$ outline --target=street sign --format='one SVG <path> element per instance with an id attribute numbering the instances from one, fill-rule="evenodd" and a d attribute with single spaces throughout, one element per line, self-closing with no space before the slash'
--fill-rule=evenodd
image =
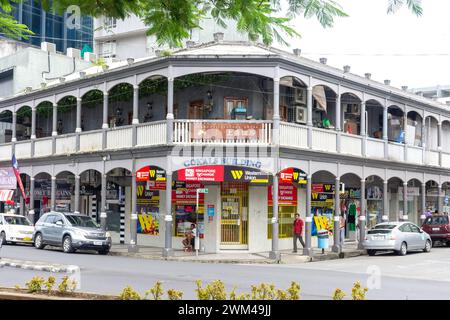
<path id="1" fill-rule="evenodd" d="M 199 193 L 202 193 L 207 194 L 208 193 L 208 189 L 206 188 L 202 188 L 204 189 L 197 189 L 198 194 Z"/>

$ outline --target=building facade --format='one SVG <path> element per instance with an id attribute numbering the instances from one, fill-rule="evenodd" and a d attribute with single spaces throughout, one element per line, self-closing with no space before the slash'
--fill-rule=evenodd
<path id="1" fill-rule="evenodd" d="M 450 86 L 448 85 L 437 85 L 439 86 L 431 87 L 417 88 L 411 89 L 411 92 L 421 96 L 429 98 L 435 100 L 444 104 L 450 104 Z"/>
<path id="2" fill-rule="evenodd" d="M 75 17 L 79 12 L 73 11 L 67 12 L 62 15 L 47 12 L 43 9 L 40 1 L 27 0 L 16 3 L 14 2 L 11 4 L 13 8 L 12 14 L 18 22 L 26 25 L 35 34 L 26 39 L 20 39 L 21 42 L 34 46 L 39 47 L 42 42 L 48 42 L 55 43 L 57 52 L 65 52 L 67 48 L 74 48 L 82 50 L 86 46 L 90 47 L 92 53 L 93 43 L 93 17 L 79 15 L 76 20 Z"/>
<path id="3" fill-rule="evenodd" d="M 122 20 L 106 17 L 94 18 L 94 52 L 99 56 L 107 59 L 122 60 L 129 58 L 133 58 L 137 59 L 155 55 L 156 50 L 170 49 L 168 46 L 162 46 L 158 45 L 154 36 L 147 36 L 146 32 L 148 28 L 145 25 L 137 16 L 132 15 Z M 200 28 L 193 29 L 190 33 L 190 37 L 184 40 L 183 46 L 186 47 L 187 40 L 198 44 L 202 43 L 206 43 L 214 40 L 213 34 L 218 33 L 223 33 L 224 40 L 229 41 L 248 41 L 248 37 L 245 33 L 241 33 L 237 31 L 236 23 L 231 20 L 226 20 L 227 28 L 224 28 L 216 24 L 212 18 L 210 17 L 203 19 L 200 23 Z"/>
<path id="4" fill-rule="evenodd" d="M 161 247 L 165 256 L 182 247 L 183 236 L 193 223 L 199 228 L 200 248 L 209 253 L 235 249 L 253 252 L 271 251 L 271 257 L 277 257 L 280 249 L 292 248 L 292 224 L 295 213 L 299 212 L 305 221 L 306 255 L 315 244 L 316 234 L 323 228 L 330 232 L 334 252 L 342 250 L 338 240 L 339 216 L 346 213 L 346 238 L 353 239 L 364 237 L 365 228 L 386 220 L 408 220 L 419 224 L 427 211 L 447 211 L 450 176 L 450 110 L 437 102 L 322 64 L 301 57 L 297 50 L 292 54 L 260 45 L 238 42 L 216 41 L 174 52 L 170 55 L 126 62 L 117 67 L 0 101 L 0 113 L 7 116 L 14 131 L 0 146 L 0 166 L 8 166 L 13 153 L 18 158 L 28 199 L 15 195 L 34 219 L 46 208 L 75 211 L 92 216 L 115 235 L 114 241 L 136 245 L 143 244 Z M 30 129 L 30 138 L 21 136 L 16 128 L 25 122 Z"/>

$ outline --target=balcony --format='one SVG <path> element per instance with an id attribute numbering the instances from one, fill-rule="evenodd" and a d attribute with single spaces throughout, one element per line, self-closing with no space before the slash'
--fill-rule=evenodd
<path id="1" fill-rule="evenodd" d="M 450 168 L 450 153 L 434 150 L 428 150 L 422 147 L 401 144 L 377 139 L 317 128 L 309 128 L 303 125 L 281 122 L 280 127 L 280 145 L 283 147 L 308 150 L 337 154 L 422 165 Z M 102 130 L 98 130 L 37 139 L 33 141 L 21 141 L 15 143 L 15 154 L 18 159 L 97 152 L 106 150 L 111 151 L 136 147 L 148 147 L 167 144 L 167 131 L 166 120 Z M 215 145 L 268 146 L 273 143 L 272 121 L 254 120 L 242 121 L 220 120 L 175 120 L 173 124 L 173 145 Z M 12 143 L 0 145 L 0 161 L 10 161 L 12 156 Z M 308 133 L 311 129 L 311 147 L 308 146 Z"/>

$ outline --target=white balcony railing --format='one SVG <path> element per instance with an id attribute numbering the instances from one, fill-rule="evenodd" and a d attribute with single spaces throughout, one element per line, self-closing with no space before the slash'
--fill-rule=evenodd
<path id="1" fill-rule="evenodd" d="M 59 155 L 60 154 L 70 154 L 76 152 L 76 137 L 72 135 L 73 136 L 61 136 L 57 137 L 56 142 L 56 147 L 55 153 Z"/>
<path id="2" fill-rule="evenodd" d="M 442 167 L 450 168 L 450 154 L 448 153 L 442 153 Z"/>
<path id="3" fill-rule="evenodd" d="M 304 148 L 308 148 L 308 143 L 307 139 L 308 129 L 306 126 L 302 126 L 289 123 L 280 123 L 280 143 L 282 146 L 291 147 Z"/>
<path id="4" fill-rule="evenodd" d="M 137 126 L 137 140 L 136 142 L 137 146 L 147 146 L 165 144 L 167 139 L 166 138 L 166 121 L 160 121 L 162 122 L 147 123 Z"/>
<path id="5" fill-rule="evenodd" d="M 363 140 L 361 136 L 341 133 L 341 153 L 349 154 L 351 155 L 358 156 L 362 156 L 362 144 Z"/>
<path id="6" fill-rule="evenodd" d="M 337 133 L 334 131 L 323 129 L 313 128 L 312 141 L 312 147 L 315 151 L 316 150 L 331 152 L 337 152 Z"/>
<path id="7" fill-rule="evenodd" d="M 115 149 L 128 148 L 132 147 L 132 127 L 126 127 L 122 128 L 120 127 L 116 127 L 118 128 L 113 128 L 107 131 L 107 138 L 106 136 L 107 144 L 107 149 Z"/>
<path id="8" fill-rule="evenodd" d="M 435 166 L 439 166 L 439 152 L 437 151 L 432 150 L 428 150 L 426 153 L 426 164 L 429 165 Z"/>
<path id="9" fill-rule="evenodd" d="M 5 145 L 0 145 L 0 160 L 11 160 L 12 154 L 12 149 L 11 144 L 3 144 Z"/>
<path id="10" fill-rule="evenodd" d="M 15 145 L 15 155 L 17 159 L 30 158 L 31 156 L 31 141 L 20 141 L 22 142 L 17 142 Z"/>
<path id="11" fill-rule="evenodd" d="M 80 134 L 80 151 L 83 152 L 92 152 L 102 150 L 102 132 L 100 131 L 96 131 L 94 132 L 87 132 Z"/>
<path id="12" fill-rule="evenodd" d="M 407 152 L 407 161 L 411 163 L 419 164 L 423 164 L 423 147 L 413 146 L 410 145 L 406 147 L 408 148 Z"/>
<path id="13" fill-rule="evenodd" d="M 206 144 L 264 144 L 262 145 L 270 144 L 272 140 L 271 122 L 267 121 L 242 121 L 210 120 L 205 121 L 201 120 L 176 120 L 174 123 L 174 132 L 173 141 L 177 144 L 198 144 L 196 143 Z"/>
<path id="14" fill-rule="evenodd" d="M 51 137 L 49 138 L 45 138 L 39 139 L 35 141 L 35 151 L 34 156 L 39 157 L 43 157 L 52 155 L 52 151 L 53 147 L 52 143 L 52 139 Z"/>
<path id="15" fill-rule="evenodd" d="M 400 161 L 404 161 L 404 145 L 402 144 L 390 142 L 388 144 L 388 158 L 389 160 Z"/>
<path id="16" fill-rule="evenodd" d="M 372 138 L 367 138 L 366 152 L 366 156 L 370 158 L 373 158 L 384 159 L 384 146 L 385 144 L 383 140 L 376 139 Z"/>

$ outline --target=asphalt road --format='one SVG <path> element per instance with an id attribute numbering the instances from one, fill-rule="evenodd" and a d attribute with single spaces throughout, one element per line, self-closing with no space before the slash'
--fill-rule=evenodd
<path id="1" fill-rule="evenodd" d="M 195 280 L 201 279 L 204 283 L 218 279 L 223 280 L 230 291 L 235 285 L 238 292 L 250 292 L 250 286 L 261 282 L 272 283 L 282 288 L 287 288 L 292 280 L 301 283 L 301 299 L 329 299 L 337 287 L 349 292 L 354 282 L 358 280 L 369 286 L 368 299 L 450 299 L 450 248 L 433 248 L 432 253 L 412 253 L 404 257 L 388 254 L 373 257 L 363 256 L 346 259 L 291 265 L 246 265 L 214 264 L 150 260 L 111 256 L 101 256 L 94 253 L 83 253 L 67 254 L 53 250 L 39 250 L 26 246 L 3 246 L 0 257 L 24 260 L 30 260 L 61 264 L 78 265 L 81 269 L 81 291 L 112 294 L 118 294 L 125 286 L 130 285 L 141 294 L 152 287 L 157 280 L 162 281 L 164 289 L 172 288 L 184 291 L 184 298 L 195 298 Z M 0 269 L 0 286 L 23 285 L 34 276 L 39 275 L 47 277 L 49 273 L 24 270 L 6 267 Z"/>

